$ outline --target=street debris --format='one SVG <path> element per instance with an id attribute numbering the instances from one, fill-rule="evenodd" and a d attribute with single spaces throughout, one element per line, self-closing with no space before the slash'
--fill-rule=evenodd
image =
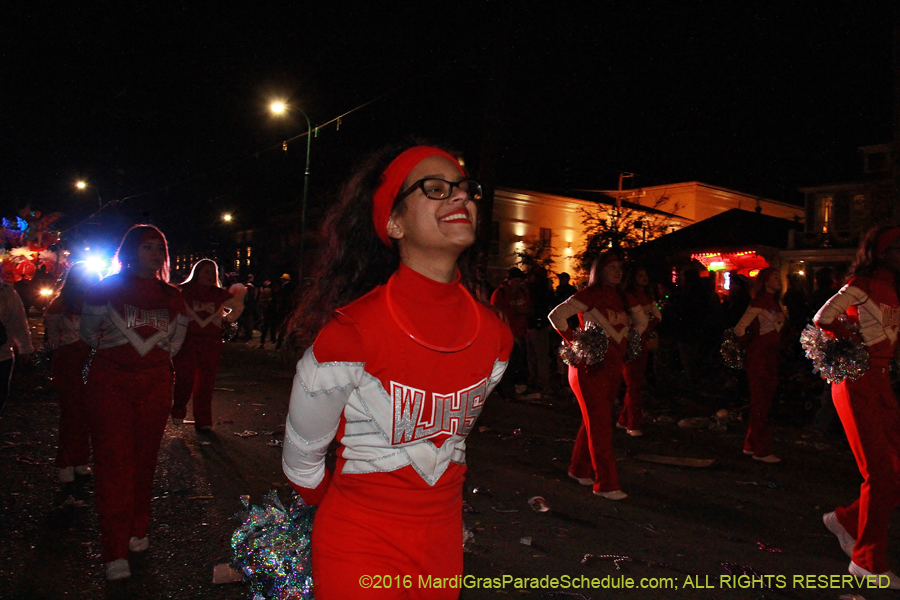
<path id="1" fill-rule="evenodd" d="M 622 555 L 607 554 L 603 555 L 585 554 L 581 561 L 580 561 L 582 565 L 586 565 L 595 559 L 611 559 L 616 569 L 617 570 L 621 570 L 620 562 L 630 562 L 634 560 L 630 557 Z"/>
<path id="2" fill-rule="evenodd" d="M 550 508 L 542 496 L 534 496 L 528 500 L 528 503 L 535 512 L 542 512 L 540 513 L 548 512 Z"/>
<path id="3" fill-rule="evenodd" d="M 233 432 L 233 434 L 239 437 L 250 437 L 259 435 L 258 432 L 253 431 L 249 430 L 245 430 L 245 431 L 238 433 L 240 432 Z"/>

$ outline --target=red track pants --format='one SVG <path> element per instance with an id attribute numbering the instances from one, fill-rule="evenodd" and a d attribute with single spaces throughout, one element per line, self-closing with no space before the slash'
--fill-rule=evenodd
<path id="1" fill-rule="evenodd" d="M 617 422 L 629 430 L 641 430 L 643 418 L 642 403 L 642 393 L 641 389 L 644 381 L 649 358 L 650 357 L 645 347 L 640 355 L 632 361 L 624 363 L 624 379 L 627 387 L 624 399 L 624 405 Z"/>
<path id="2" fill-rule="evenodd" d="M 743 448 L 747 452 L 752 452 L 754 456 L 763 457 L 773 454 L 767 423 L 772 403 L 778 384 L 778 351 L 777 334 L 767 334 L 776 336 L 771 344 L 761 338 L 751 343 L 747 350 L 745 364 L 748 379 L 750 398 L 750 410 L 748 428 Z"/>
<path id="3" fill-rule="evenodd" d="M 569 469 L 572 474 L 580 478 L 591 478 L 591 469 L 596 474 L 594 490 L 606 492 L 620 489 L 615 458 L 612 445 L 613 426 L 612 409 L 622 382 L 623 353 L 611 344 L 603 361 L 595 365 L 587 366 L 569 367 L 569 379 L 570 385 L 578 400 L 581 408 L 583 420 L 577 435 Z"/>
<path id="4" fill-rule="evenodd" d="M 218 368 L 223 349 L 222 339 L 214 337 L 209 339 L 188 336 L 183 347 L 173 359 L 175 370 L 174 404 L 171 411 L 171 417 L 185 419 L 188 401 L 193 399 L 192 410 L 196 428 L 213 426 L 211 402 Z"/>
<path id="5" fill-rule="evenodd" d="M 855 564 L 873 573 L 883 573 L 889 570 L 886 554 L 891 513 L 900 503 L 900 408 L 890 386 L 887 361 L 873 359 L 868 371 L 857 381 L 834 384 L 832 388 L 834 403 L 864 481 L 861 486 L 859 498 L 849 505 L 835 510 L 839 522 L 857 541 L 851 558 Z"/>
<path id="6" fill-rule="evenodd" d="M 89 347 L 78 342 L 61 346 L 54 351 L 51 363 L 51 370 L 53 385 L 58 397 L 60 414 L 58 451 L 56 461 L 57 466 L 61 468 L 78 466 L 88 464 L 90 453 L 90 434 L 84 390 L 85 386 L 82 373 L 83 366 L 90 353 Z"/>
<path id="7" fill-rule="evenodd" d="M 124 371 L 108 360 L 94 356 L 85 392 L 90 416 L 94 458 L 95 498 L 99 517 L 103 562 L 107 563 L 120 558 L 127 558 L 129 537 L 144 538 L 147 534 L 151 510 L 151 493 L 161 439 L 167 422 L 172 400 L 172 375 L 170 366 L 165 364 L 141 371 Z"/>

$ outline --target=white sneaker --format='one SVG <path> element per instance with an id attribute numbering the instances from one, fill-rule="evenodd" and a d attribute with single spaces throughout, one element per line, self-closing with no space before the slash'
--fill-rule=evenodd
<path id="1" fill-rule="evenodd" d="M 847 571 L 855 577 L 865 578 L 870 586 L 897 590 L 900 589 L 900 578 L 891 571 L 879 574 L 873 573 L 857 565 L 852 560 Z"/>
<path id="2" fill-rule="evenodd" d="M 634 437 L 639 437 L 644 435 L 641 430 L 633 429 L 626 429 L 627 436 L 628 435 Z"/>
<path id="3" fill-rule="evenodd" d="M 74 481 L 74 468 L 70 466 L 69 467 L 61 468 L 59 470 L 59 481 L 62 483 L 70 483 Z"/>
<path id="4" fill-rule="evenodd" d="M 759 461 L 771 464 L 780 463 L 782 460 L 773 454 L 761 457 L 753 455 L 753 459 Z"/>
<path id="5" fill-rule="evenodd" d="M 604 497 L 603 498 L 616 501 L 621 500 L 628 498 L 628 495 L 621 490 L 614 490 L 609 492 L 593 491 L 594 496 Z"/>
<path id="6" fill-rule="evenodd" d="M 578 482 L 579 484 L 587 486 L 592 486 L 594 482 L 591 478 L 582 478 L 578 477 L 571 472 L 568 472 L 568 476 L 572 479 Z"/>
<path id="7" fill-rule="evenodd" d="M 619 424 L 621 423 L 616 422 L 616 428 L 621 429 L 627 429 L 625 425 Z"/>
<path id="8" fill-rule="evenodd" d="M 107 581 L 116 581 L 128 578 L 131 576 L 129 564 L 126 559 L 117 559 L 106 564 L 106 577 Z"/>
<path id="9" fill-rule="evenodd" d="M 87 476 L 92 474 L 92 468 L 87 465 L 80 465 L 74 467 L 74 473 L 80 475 Z"/>
<path id="10" fill-rule="evenodd" d="M 142 552 L 146 551 L 149 547 L 149 541 L 148 537 L 140 538 L 132 536 L 129 542 L 129 550 L 132 552 Z"/>
<path id="11" fill-rule="evenodd" d="M 823 521 L 827 529 L 836 536 L 842 549 L 848 557 L 852 557 L 853 550 L 855 546 L 856 541 L 839 522 L 834 511 L 823 514 Z"/>

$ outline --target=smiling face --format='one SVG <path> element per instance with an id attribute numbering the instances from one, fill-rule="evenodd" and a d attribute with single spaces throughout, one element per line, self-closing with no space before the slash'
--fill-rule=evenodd
<path id="1" fill-rule="evenodd" d="M 388 224 L 388 235 L 398 241 L 401 259 L 409 265 L 409 261 L 430 261 L 451 258 L 454 262 L 463 251 L 474 243 L 477 212 L 476 204 L 470 200 L 467 194 L 455 186 L 450 196 L 443 200 L 431 200 L 420 189 L 416 189 L 403 200 L 403 204 L 393 213 Z M 423 160 L 410 171 L 400 191 L 406 191 L 418 181 L 427 178 L 438 178 L 453 182 L 460 182 L 464 178 L 455 162 L 443 156 L 432 156 Z"/>

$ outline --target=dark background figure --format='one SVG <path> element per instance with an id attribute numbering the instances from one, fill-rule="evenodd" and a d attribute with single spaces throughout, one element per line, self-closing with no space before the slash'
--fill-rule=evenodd
<path id="1" fill-rule="evenodd" d="M 526 345 L 529 376 L 529 384 L 544 395 L 549 395 L 555 392 L 555 385 L 551 385 L 550 372 L 550 327 L 548 316 L 550 311 L 554 306 L 552 285 L 544 267 L 538 265 L 533 267 L 528 274 L 526 286 L 530 300 L 527 322 Z"/>
<path id="2" fill-rule="evenodd" d="M 696 268 L 686 268 L 679 280 L 677 289 L 673 299 L 674 332 L 683 373 L 682 385 L 688 389 L 695 388 L 700 382 L 701 373 L 709 358 L 711 346 L 718 347 L 722 330 L 721 309 L 717 298 L 708 285 L 704 282 Z"/>
<path id="3" fill-rule="evenodd" d="M 277 310 L 277 305 L 275 298 L 281 287 L 280 281 L 266 281 L 260 292 L 257 303 L 259 311 L 262 317 L 262 324 L 260 330 L 260 344 L 259 348 L 265 348 L 267 336 L 274 345 L 276 342 L 276 335 L 278 323 Z"/>
<path id="4" fill-rule="evenodd" d="M 508 271 L 507 279 L 494 292 L 491 298 L 491 304 L 510 328 L 514 339 L 514 346 L 510 357 L 506 375 L 500 383 L 500 393 L 507 399 L 512 398 L 516 392 L 515 386 L 526 386 L 527 374 L 526 344 L 528 307 L 529 303 L 528 290 L 525 284 L 525 275 L 519 268 L 511 267 Z"/>
<path id="5" fill-rule="evenodd" d="M 17 281 L 12 285 L 19 298 L 24 308 L 26 316 L 29 314 L 30 310 L 34 303 L 33 288 L 31 281 L 23 278 Z"/>
<path id="6" fill-rule="evenodd" d="M 733 328 L 744 314 L 751 300 L 750 291 L 750 284 L 744 276 L 738 274 L 737 271 L 732 271 L 729 278 L 730 284 L 728 294 L 723 307 L 725 314 L 725 328 Z"/>
<path id="7" fill-rule="evenodd" d="M 810 301 L 804 288 L 802 277 L 798 274 L 792 274 L 788 276 L 788 285 L 787 289 L 782 297 L 782 303 L 787 311 L 789 332 L 791 337 L 797 337 L 809 321 L 812 316 L 810 312 Z"/>
<path id="8" fill-rule="evenodd" d="M 280 288 L 274 293 L 272 302 L 275 306 L 275 313 L 276 351 L 282 347 L 285 332 L 283 325 L 287 317 L 291 312 L 294 305 L 295 287 L 289 274 L 286 273 L 282 275 Z"/>

